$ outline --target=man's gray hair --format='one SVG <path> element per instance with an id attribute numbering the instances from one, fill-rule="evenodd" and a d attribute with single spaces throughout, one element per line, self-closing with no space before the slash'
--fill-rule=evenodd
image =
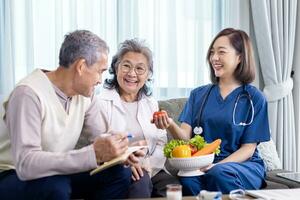
<path id="1" fill-rule="evenodd" d="M 78 59 L 85 59 L 86 62 L 88 66 L 90 66 L 97 62 L 101 55 L 102 53 L 107 54 L 109 50 L 109 48 L 106 43 L 105 41 L 100 38 L 95 34 L 87 30 L 77 30 L 75 31 L 70 33 L 66 35 L 64 40 L 60 49 L 59 58 L 59 65 L 67 68 Z"/>

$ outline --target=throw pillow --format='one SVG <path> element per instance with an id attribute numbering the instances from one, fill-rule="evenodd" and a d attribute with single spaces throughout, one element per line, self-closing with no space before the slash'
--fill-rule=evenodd
<path id="1" fill-rule="evenodd" d="M 271 137 L 271 140 L 267 142 L 263 142 L 258 145 L 258 151 L 265 164 L 267 171 L 269 171 L 277 169 L 282 169 L 282 164 L 278 156 L 275 145 Z"/>

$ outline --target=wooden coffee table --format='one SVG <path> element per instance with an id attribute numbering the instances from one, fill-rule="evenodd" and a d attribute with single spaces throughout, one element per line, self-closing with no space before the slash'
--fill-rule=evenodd
<path id="1" fill-rule="evenodd" d="M 181 200 L 194 200 L 197 198 L 194 196 L 186 196 L 181 198 L 183 199 Z M 229 196 L 227 195 L 222 195 L 222 200 L 230 200 Z M 167 200 L 167 198 L 166 197 L 162 197 L 160 198 L 152 198 L 150 199 L 157 200 Z M 143 199 L 146 200 L 150 200 L 148 199 Z"/>
<path id="2" fill-rule="evenodd" d="M 194 200 L 197 198 L 194 196 L 186 196 L 181 198 L 183 199 L 181 200 Z M 230 200 L 229 195 L 222 195 L 222 200 Z M 167 198 L 166 197 L 162 198 L 163 197 L 159 198 L 152 198 L 150 199 L 157 200 L 167 200 Z M 248 196 L 247 195 L 247 199 L 254 199 L 252 198 Z M 146 200 L 150 200 L 148 199 L 143 199 Z"/>

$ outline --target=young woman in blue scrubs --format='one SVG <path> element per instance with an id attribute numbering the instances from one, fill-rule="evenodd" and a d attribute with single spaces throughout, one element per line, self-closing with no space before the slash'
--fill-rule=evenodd
<path id="1" fill-rule="evenodd" d="M 222 140 L 221 147 L 221 153 L 215 156 L 214 163 L 201 170 L 206 172 L 203 176 L 181 177 L 180 181 L 183 186 L 183 195 L 197 195 L 201 190 L 216 191 L 220 191 L 226 194 L 235 189 L 259 189 L 264 185 L 265 169 L 264 164 L 257 151 L 257 145 L 261 142 L 268 141 L 270 138 L 266 99 L 260 91 L 250 84 L 255 79 L 255 65 L 251 43 L 249 37 L 244 31 L 229 28 L 223 30 L 215 37 L 210 46 L 207 55 L 207 60 L 210 66 L 211 78 L 212 84 L 199 87 L 193 90 L 179 118 L 182 123 L 180 127 L 176 125 L 172 119 L 165 116 L 161 116 L 154 122 L 158 128 L 167 129 L 172 133 L 175 138 L 188 140 L 196 134 L 201 133 L 205 140 L 209 143 L 219 138 Z"/>

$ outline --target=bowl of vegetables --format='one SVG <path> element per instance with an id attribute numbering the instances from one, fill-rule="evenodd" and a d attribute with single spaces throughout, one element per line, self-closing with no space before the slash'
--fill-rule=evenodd
<path id="1" fill-rule="evenodd" d="M 216 140 L 211 143 L 207 143 L 202 136 L 197 135 L 188 141 L 180 140 L 176 139 L 172 140 L 165 145 L 164 150 L 164 155 L 168 158 L 170 165 L 179 170 L 177 176 L 198 176 L 204 174 L 200 169 L 209 165 L 213 163 L 214 158 L 215 154 L 219 154 L 220 150 L 221 139 Z"/>

